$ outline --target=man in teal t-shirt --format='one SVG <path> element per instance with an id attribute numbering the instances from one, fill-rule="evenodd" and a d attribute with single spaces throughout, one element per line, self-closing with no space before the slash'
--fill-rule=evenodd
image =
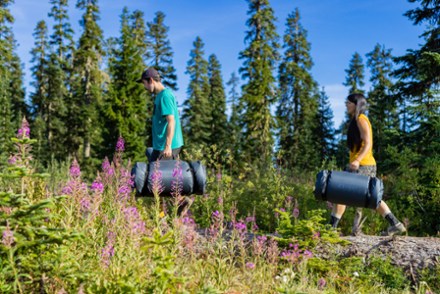
<path id="1" fill-rule="evenodd" d="M 160 76 L 156 69 L 152 68 L 149 68 L 143 72 L 141 78 L 137 81 L 143 84 L 146 90 L 156 95 L 153 108 L 152 127 L 153 152 L 149 161 L 155 161 L 162 158 L 169 159 L 177 159 L 183 145 L 184 145 L 181 127 L 180 119 L 175 98 L 171 90 L 165 87 L 161 82 Z"/>

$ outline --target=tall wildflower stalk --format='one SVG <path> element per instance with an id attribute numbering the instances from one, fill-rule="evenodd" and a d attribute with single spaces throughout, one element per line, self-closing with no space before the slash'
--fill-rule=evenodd
<path id="1" fill-rule="evenodd" d="M 2 242 L 0 246 L 0 260 L 8 262 L 2 262 L 2 274 L 0 278 L 0 293 L 6 293 L 11 292 L 15 293 L 46 292 L 46 288 L 58 288 L 59 277 L 66 273 L 61 269 L 61 253 L 64 249 L 67 242 L 76 237 L 75 233 L 69 233 L 62 228 L 56 227 L 57 223 L 51 220 L 53 216 L 51 212 L 56 208 L 56 204 L 61 201 L 63 197 L 52 197 L 45 192 L 46 188 L 40 189 L 43 180 L 46 175 L 35 173 L 31 166 L 31 145 L 37 141 L 30 139 L 30 131 L 28 122 L 24 118 L 15 138 L 10 139 L 15 143 L 16 152 L 11 155 L 6 173 L 0 174 L 1 188 L 6 187 L 6 191 L 0 191 L 0 230 L 2 234 Z M 69 258 L 65 258 L 63 262 L 69 266 Z M 73 265 L 71 270 L 73 273 L 75 269 Z"/>
<path id="2" fill-rule="evenodd" d="M 174 202 L 173 213 L 173 219 L 177 219 L 178 217 L 179 208 L 184 208 L 185 203 L 186 205 L 184 196 L 182 196 L 183 184 L 183 172 L 181 166 L 181 161 L 177 159 L 172 175 L 173 179 L 171 185 L 172 185 L 171 190 L 171 194 L 173 198 Z"/>
<path id="3" fill-rule="evenodd" d="M 165 216 L 163 211 L 161 211 L 161 207 L 160 203 L 161 203 L 160 195 L 164 189 L 162 181 L 162 173 L 160 170 L 160 162 L 159 160 L 154 163 L 154 168 L 151 175 L 151 183 L 153 195 L 154 195 L 155 207 L 154 211 L 155 215 L 155 220 L 156 228 L 160 228 L 161 218 Z"/>

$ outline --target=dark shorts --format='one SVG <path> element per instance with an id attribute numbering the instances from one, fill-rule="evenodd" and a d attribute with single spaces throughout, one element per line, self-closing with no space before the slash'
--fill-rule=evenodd
<path id="1" fill-rule="evenodd" d="M 179 159 L 179 154 L 182 148 L 180 147 L 181 148 L 172 149 L 172 157 L 170 158 L 164 158 L 163 156 L 163 152 L 165 151 L 153 150 L 153 151 L 151 155 L 150 162 L 153 162 L 159 160 L 174 160 Z"/>
<path id="2" fill-rule="evenodd" d="M 376 172 L 377 170 L 376 165 L 367 165 L 359 166 L 359 169 L 355 171 L 350 170 L 349 165 L 347 165 L 345 169 L 345 171 L 356 173 L 372 177 L 376 177 Z"/>

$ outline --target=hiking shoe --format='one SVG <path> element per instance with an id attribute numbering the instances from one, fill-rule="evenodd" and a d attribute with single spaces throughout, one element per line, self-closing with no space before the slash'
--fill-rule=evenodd
<path id="1" fill-rule="evenodd" d="M 397 234 L 401 234 L 406 232 L 406 230 L 405 226 L 401 223 L 400 222 L 393 226 L 389 226 L 386 232 L 385 232 L 387 236 L 392 236 Z"/>

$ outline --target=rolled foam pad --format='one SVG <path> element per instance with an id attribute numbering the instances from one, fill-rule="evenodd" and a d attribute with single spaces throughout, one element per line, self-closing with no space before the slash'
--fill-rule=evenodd
<path id="1" fill-rule="evenodd" d="M 160 160 L 149 164 L 149 170 L 147 190 L 146 193 L 151 196 L 153 195 L 153 179 L 159 172 L 161 179 L 163 191 L 159 194 L 162 196 L 171 196 L 173 185 L 178 179 L 181 190 L 180 195 L 191 195 L 193 192 L 194 180 L 190 165 L 185 161 L 179 161 L 181 172 L 182 170 L 182 177 L 178 177 L 177 175 L 173 176 L 173 172 L 177 166 L 177 160 Z"/>
<path id="2" fill-rule="evenodd" d="M 136 191 L 136 194 L 141 195 L 144 188 L 145 181 L 148 174 L 148 166 L 146 163 L 142 162 L 137 162 L 133 167 L 131 173 L 132 176 L 134 176 L 134 183 Z"/>
<path id="3" fill-rule="evenodd" d="M 171 160 L 160 160 L 149 164 L 141 162 L 137 162 L 132 169 L 132 174 L 137 196 L 153 196 L 153 189 L 154 177 L 159 176 L 162 189 L 159 196 L 172 196 L 173 184 L 175 187 L 175 182 L 179 181 L 178 185 L 181 189 L 180 194 L 185 195 L 197 194 L 201 195 L 206 192 L 206 169 L 200 161 L 194 161 L 189 163 L 185 161 Z M 181 170 L 181 176 L 175 169 L 177 168 Z M 177 164 L 181 165 L 178 168 Z"/>
<path id="4" fill-rule="evenodd" d="M 380 179 L 354 173 L 335 171 L 321 171 L 317 176 L 315 186 L 315 197 L 319 200 L 328 201 L 332 203 L 341 204 L 356 207 L 362 207 L 374 209 L 378 207 L 382 199 L 383 191 L 383 184 Z"/>
<path id="5" fill-rule="evenodd" d="M 196 194 L 201 195 L 205 194 L 206 190 L 206 180 L 207 178 L 206 173 L 206 169 L 200 161 L 191 161 L 189 164 L 193 171 L 194 177 L 194 188 L 193 193 Z"/>
<path id="6" fill-rule="evenodd" d="M 151 162 L 152 152 L 153 154 L 153 149 L 152 147 L 148 147 L 146 151 L 146 155 L 149 162 Z"/>

